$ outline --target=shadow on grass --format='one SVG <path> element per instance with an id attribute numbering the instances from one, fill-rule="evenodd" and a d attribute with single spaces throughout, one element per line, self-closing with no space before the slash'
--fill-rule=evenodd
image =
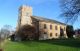
<path id="1" fill-rule="evenodd" d="M 66 46 L 78 48 L 80 48 L 80 40 L 72 39 L 54 39 L 52 40 L 45 40 L 33 41 L 35 40 L 29 41 L 23 41 L 18 43 L 20 43 L 30 47 L 36 47 L 37 45 L 37 47 L 42 45 L 43 44 L 48 44 L 55 45 Z"/>

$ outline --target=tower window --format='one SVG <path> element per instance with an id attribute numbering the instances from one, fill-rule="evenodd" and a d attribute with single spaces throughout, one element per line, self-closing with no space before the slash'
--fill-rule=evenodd
<path id="1" fill-rule="evenodd" d="M 44 25 L 44 29 L 48 28 L 47 27 L 45 23 Z"/>

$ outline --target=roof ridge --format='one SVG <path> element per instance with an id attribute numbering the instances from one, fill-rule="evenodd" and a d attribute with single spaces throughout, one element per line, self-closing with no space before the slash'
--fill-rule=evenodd
<path id="1" fill-rule="evenodd" d="M 33 17 L 40 20 L 45 20 L 51 22 L 55 22 L 61 24 L 68 25 L 59 21 L 47 18 L 46 18 L 39 16 L 31 16 Z"/>

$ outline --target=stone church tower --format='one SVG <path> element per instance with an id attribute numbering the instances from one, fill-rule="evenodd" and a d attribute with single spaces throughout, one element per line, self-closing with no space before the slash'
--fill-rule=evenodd
<path id="1" fill-rule="evenodd" d="M 66 27 L 67 25 L 58 21 L 49 19 L 48 18 L 44 18 L 39 16 L 33 16 L 32 13 L 32 7 L 24 5 L 20 7 L 19 10 L 19 15 L 18 20 L 17 31 L 21 26 L 28 25 L 35 26 L 36 30 L 35 32 L 37 33 L 33 34 L 36 36 L 34 37 L 40 40 L 43 40 L 50 39 L 63 37 L 67 38 L 66 29 Z"/>
<path id="2" fill-rule="evenodd" d="M 19 12 L 18 23 L 18 27 L 25 25 L 32 25 L 32 19 L 31 21 L 32 11 L 32 7 L 24 5 L 19 8 Z"/>

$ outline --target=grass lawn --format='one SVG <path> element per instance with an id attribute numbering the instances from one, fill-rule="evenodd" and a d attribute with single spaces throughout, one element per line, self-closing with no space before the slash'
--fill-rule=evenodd
<path id="1" fill-rule="evenodd" d="M 13 42 L 9 41 L 5 44 L 4 51 L 80 51 L 80 40 L 76 40 L 72 39 L 74 40 L 52 40 L 38 41 L 31 41 L 17 42 Z"/>

